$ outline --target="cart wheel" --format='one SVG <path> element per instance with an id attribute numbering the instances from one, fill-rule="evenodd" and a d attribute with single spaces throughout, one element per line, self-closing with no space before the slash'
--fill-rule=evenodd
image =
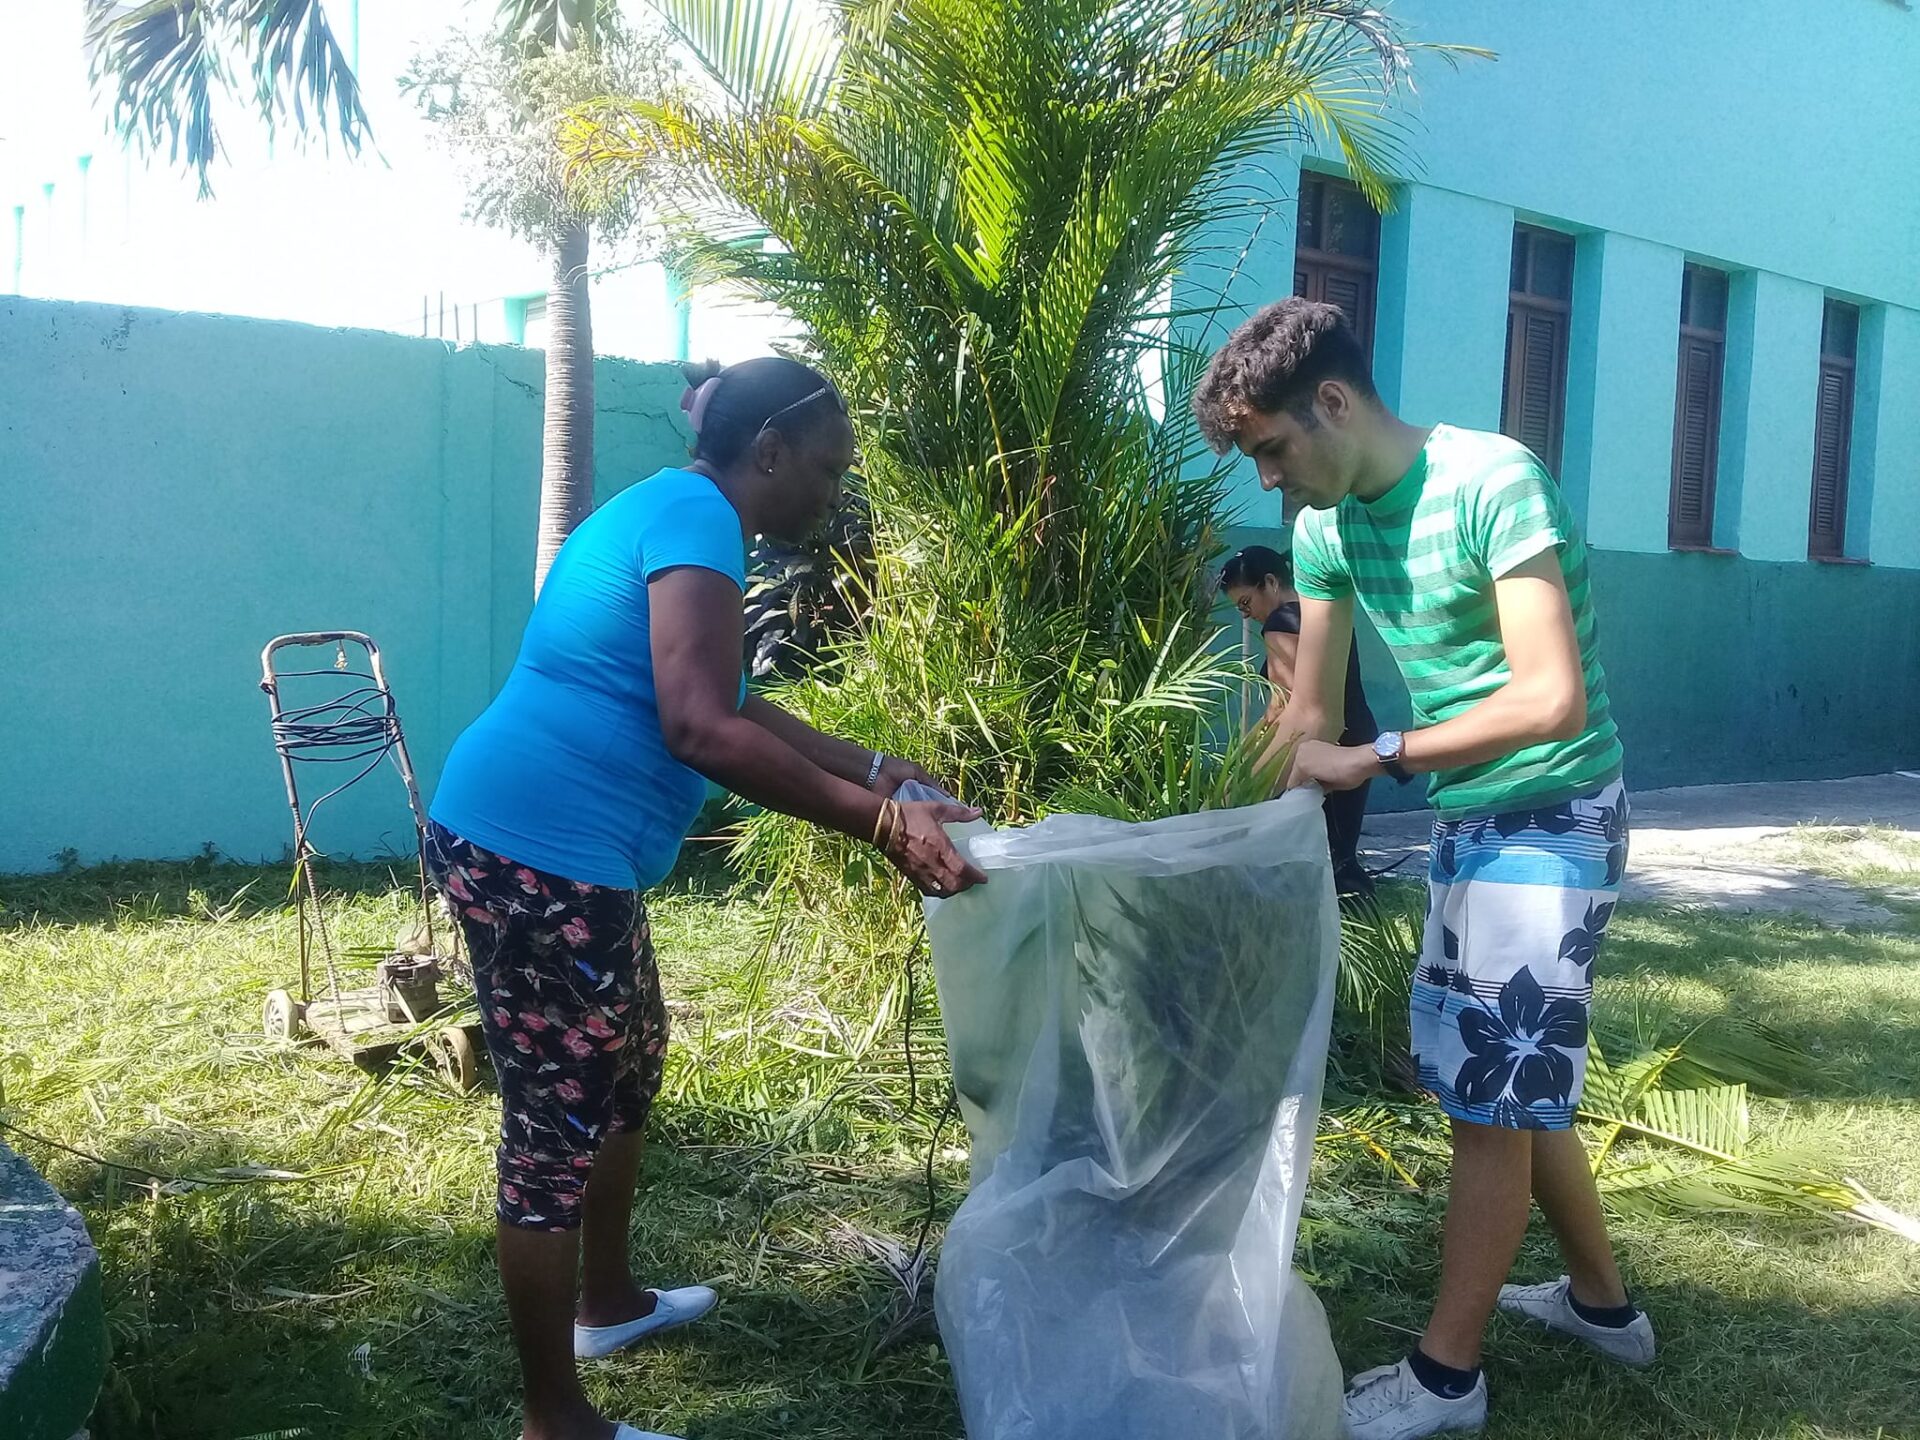
<path id="1" fill-rule="evenodd" d="M 296 1042 L 306 1035 L 306 1006 L 293 1000 L 289 992 L 283 989 L 274 989 L 268 993 L 263 1009 L 263 1030 L 268 1039 L 288 1043 Z"/>
<path id="2" fill-rule="evenodd" d="M 479 1083 L 477 1055 L 471 1038 L 464 1027 L 454 1026 L 441 1029 L 431 1041 L 431 1052 L 442 1077 L 457 1093 L 466 1094 L 476 1089 Z"/>

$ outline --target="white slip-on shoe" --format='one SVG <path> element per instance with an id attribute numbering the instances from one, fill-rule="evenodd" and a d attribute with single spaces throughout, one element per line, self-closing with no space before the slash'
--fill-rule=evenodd
<path id="1" fill-rule="evenodd" d="M 709 1312 L 717 1301 L 717 1292 L 706 1286 L 690 1286 L 666 1291 L 652 1290 L 656 1302 L 654 1310 L 648 1315 L 620 1325 L 594 1327 L 574 1324 L 574 1356 L 581 1359 L 603 1358 L 654 1334 L 690 1323 Z"/>
<path id="2" fill-rule="evenodd" d="M 1500 1309 L 1575 1338 L 1611 1360 L 1636 1368 L 1645 1368 L 1653 1363 L 1656 1353 L 1655 1335 L 1649 1317 L 1642 1311 L 1625 1327 L 1599 1326 L 1582 1319 L 1571 1306 L 1569 1278 L 1564 1275 L 1554 1282 L 1529 1286 L 1503 1285 L 1498 1302 Z"/>
<path id="3" fill-rule="evenodd" d="M 1367 1371 L 1353 1378 L 1342 1408 L 1349 1440 L 1416 1440 L 1444 1433 L 1481 1431 L 1485 1425 L 1488 1387 L 1482 1374 L 1466 1396 L 1449 1400 L 1429 1390 L 1415 1377 L 1408 1359 L 1395 1364 Z"/>

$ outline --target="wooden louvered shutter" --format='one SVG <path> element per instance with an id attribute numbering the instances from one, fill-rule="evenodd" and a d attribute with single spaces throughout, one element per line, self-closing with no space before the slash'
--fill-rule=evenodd
<path id="1" fill-rule="evenodd" d="M 1345 270 L 1329 270 L 1323 275 L 1320 298 L 1338 307 L 1345 313 L 1364 349 L 1370 354 L 1372 341 L 1373 301 L 1372 297 L 1373 285 L 1371 277 L 1358 272 Z"/>
<path id="2" fill-rule="evenodd" d="M 1669 545 L 1676 548 L 1712 548 L 1727 317 L 1730 289 L 1727 273 L 1690 262 L 1684 267 L 1681 290 L 1679 351 L 1669 507 Z"/>
<path id="3" fill-rule="evenodd" d="M 1503 431 L 1526 445 L 1557 475 L 1561 458 L 1561 436 L 1564 420 L 1565 378 L 1567 346 L 1567 316 L 1516 304 L 1511 313 Z"/>
<path id="4" fill-rule="evenodd" d="M 1670 504 L 1670 544 L 1680 547 L 1709 547 L 1712 541 L 1718 434 L 1721 407 L 1722 347 L 1709 340 L 1684 335 L 1680 345 Z"/>
<path id="5" fill-rule="evenodd" d="M 1516 227 L 1502 411 L 1502 431 L 1528 446 L 1556 476 L 1561 464 L 1573 275 L 1573 242 L 1565 236 L 1524 226 Z"/>
<path id="6" fill-rule="evenodd" d="M 1310 174 L 1303 179 L 1297 216 L 1294 295 L 1336 305 L 1344 312 L 1369 360 L 1372 354 L 1378 267 L 1379 219 L 1357 188 L 1344 180 Z"/>
<path id="7" fill-rule="evenodd" d="M 1556 429 L 1558 403 L 1562 388 L 1559 384 L 1559 357 L 1562 341 L 1562 328 L 1555 317 L 1529 313 L 1524 321 L 1522 374 L 1525 380 L 1519 415 L 1520 438 L 1557 470 L 1559 458 Z"/>
<path id="8" fill-rule="evenodd" d="M 1853 404 L 1853 372 L 1851 366 L 1822 358 L 1816 416 L 1815 454 L 1809 528 L 1809 554 L 1837 558 L 1844 554 L 1846 510 Z"/>

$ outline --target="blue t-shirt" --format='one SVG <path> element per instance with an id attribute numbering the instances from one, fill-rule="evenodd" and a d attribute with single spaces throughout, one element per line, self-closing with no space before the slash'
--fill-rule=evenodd
<path id="1" fill-rule="evenodd" d="M 648 582 L 665 570 L 689 565 L 717 571 L 745 590 L 745 544 L 738 514 L 709 478 L 687 470 L 665 469 L 619 494 L 584 521 L 567 540 L 547 574 L 511 674 L 490 707 L 455 741 L 430 808 L 431 818 L 464 839 L 522 864 L 592 885 L 645 890 L 667 877 L 708 793 L 705 779 L 670 755 L 662 733 L 653 671 Z"/>

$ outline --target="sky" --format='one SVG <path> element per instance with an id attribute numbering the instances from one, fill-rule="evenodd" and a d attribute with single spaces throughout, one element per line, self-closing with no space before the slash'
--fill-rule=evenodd
<path id="1" fill-rule="evenodd" d="M 374 140 L 357 159 L 313 141 L 271 147 L 245 110 L 215 110 L 228 154 L 211 173 L 214 198 L 199 200 L 194 178 L 162 155 L 146 159 L 120 145 L 87 82 L 81 0 L 0 0 L 0 168 L 0 293 L 14 288 L 16 208 L 19 222 L 18 288 L 23 294 L 423 333 L 454 335 L 456 313 L 462 338 L 503 339 L 501 300 L 544 292 L 548 266 L 532 246 L 463 218 L 465 195 L 456 171 L 397 82 L 413 56 L 459 26 L 484 27 L 496 0 L 360 0 L 359 73 Z M 675 334 L 658 265 L 606 274 L 595 286 L 595 337 L 602 353 L 670 359 Z M 762 351 L 773 328 L 763 316 L 713 296 L 695 306 L 693 353 L 731 360 Z M 328 0 L 327 13 L 344 45 L 351 29 L 352 0 Z"/>

